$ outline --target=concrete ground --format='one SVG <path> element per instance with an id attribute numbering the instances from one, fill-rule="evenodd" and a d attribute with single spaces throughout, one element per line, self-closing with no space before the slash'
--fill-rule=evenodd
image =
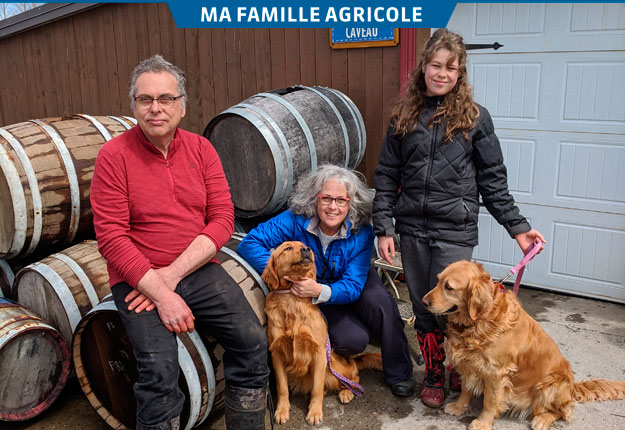
<path id="1" fill-rule="evenodd" d="M 578 380 L 602 377 L 608 379 L 625 380 L 625 306 L 621 305 L 522 288 L 520 296 L 525 308 L 557 343 L 564 355 L 569 361 Z M 459 418 L 425 407 L 416 396 L 409 398 L 395 398 L 384 383 L 381 373 L 376 371 L 364 371 L 360 380 L 367 394 L 346 405 L 340 403 L 336 394 L 329 394 L 324 401 L 324 419 L 318 430 L 349 430 L 353 429 L 382 430 L 457 430 L 465 429 L 481 409 L 480 398 L 473 401 L 471 414 Z M 105 430 L 109 428 L 90 406 L 75 380 L 66 387 L 60 399 L 48 410 L 32 421 L 20 423 L 0 422 L 0 429 L 80 430 L 84 429 Z M 553 424 L 552 429 L 575 430 L 625 430 L 625 400 L 581 404 L 576 406 L 571 423 L 559 421 Z M 291 398 L 291 419 L 287 424 L 274 427 L 281 430 L 295 430 L 311 428 L 305 421 L 308 400 L 303 396 L 299 395 Z M 530 429 L 529 421 L 504 417 L 495 421 L 494 430 L 513 430 Z M 223 414 L 219 413 L 216 417 L 208 420 L 197 428 L 201 430 L 225 430 Z M 416 337 L 412 328 L 406 327 L 406 333 L 412 348 L 417 348 Z M 423 366 L 415 366 L 415 380 L 420 381 L 423 377 Z M 405 287 L 400 284 L 400 293 L 403 298 L 407 298 Z M 459 394 L 451 392 L 449 399 L 455 399 Z"/>

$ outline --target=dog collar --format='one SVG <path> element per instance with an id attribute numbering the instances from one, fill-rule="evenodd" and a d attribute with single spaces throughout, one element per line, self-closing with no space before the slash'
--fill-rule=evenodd
<path id="1" fill-rule="evenodd" d="M 499 287 L 499 291 L 502 293 L 505 293 L 505 288 L 503 284 L 499 282 L 496 282 L 495 285 Z"/>
<path id="2" fill-rule="evenodd" d="M 290 294 L 292 293 L 290 288 L 288 289 L 274 290 L 271 292 L 278 294 Z"/>

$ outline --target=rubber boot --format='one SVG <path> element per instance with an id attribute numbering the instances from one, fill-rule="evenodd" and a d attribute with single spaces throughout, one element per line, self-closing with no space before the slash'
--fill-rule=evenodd
<path id="1" fill-rule="evenodd" d="M 420 397 L 423 403 L 427 406 L 434 408 L 439 408 L 442 406 L 445 396 L 443 389 L 445 378 L 445 370 L 444 366 L 445 354 L 443 346 L 444 337 L 442 332 L 437 330 L 433 332 L 423 332 L 417 331 L 417 336 L 421 352 L 423 356 L 425 364 L 424 380 L 421 389 Z"/>
<path id="2" fill-rule="evenodd" d="M 233 387 L 227 386 L 225 390 L 225 415 L 226 429 L 231 430 L 265 430 L 265 414 L 267 395 L 267 387 L 257 389 Z"/>

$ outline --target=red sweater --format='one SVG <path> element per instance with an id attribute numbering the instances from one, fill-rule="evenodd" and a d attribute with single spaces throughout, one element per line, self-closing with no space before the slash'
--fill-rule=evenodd
<path id="1" fill-rule="evenodd" d="M 208 140 L 196 134 L 178 129 L 168 151 L 167 159 L 145 138 L 139 127 L 135 127 L 106 143 L 99 151 L 91 184 L 91 202 L 99 251 L 107 261 L 110 286 L 124 280 L 134 288 L 149 269 L 167 266 L 177 258 L 199 234 L 206 235 L 219 250 L 233 234 L 234 215 L 229 188 L 221 163 L 215 150 Z"/>

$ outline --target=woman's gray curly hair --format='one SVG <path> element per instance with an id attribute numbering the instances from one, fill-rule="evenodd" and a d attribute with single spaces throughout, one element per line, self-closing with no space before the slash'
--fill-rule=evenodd
<path id="1" fill-rule="evenodd" d="M 343 167 L 327 164 L 318 167 L 315 171 L 310 172 L 298 180 L 297 184 L 289 199 L 289 207 L 293 213 L 302 215 L 309 219 L 317 215 L 317 197 L 327 180 L 333 180 L 345 186 L 349 200 L 349 210 L 347 216 L 352 225 L 352 233 L 357 234 L 360 226 L 370 224 L 372 217 L 372 205 L 373 193 L 365 185 L 364 176 L 360 173 Z"/>
<path id="2" fill-rule="evenodd" d="M 150 72 L 154 73 L 165 72 L 169 73 L 174 76 L 177 82 L 178 95 L 182 96 L 180 99 L 180 107 L 183 108 L 186 106 L 186 98 L 187 96 L 185 88 L 186 80 L 184 71 L 178 67 L 164 59 L 161 55 L 157 54 L 140 62 L 133 71 L 130 78 L 130 89 L 129 93 L 131 110 L 134 112 L 136 91 L 136 82 L 140 75 Z"/>

